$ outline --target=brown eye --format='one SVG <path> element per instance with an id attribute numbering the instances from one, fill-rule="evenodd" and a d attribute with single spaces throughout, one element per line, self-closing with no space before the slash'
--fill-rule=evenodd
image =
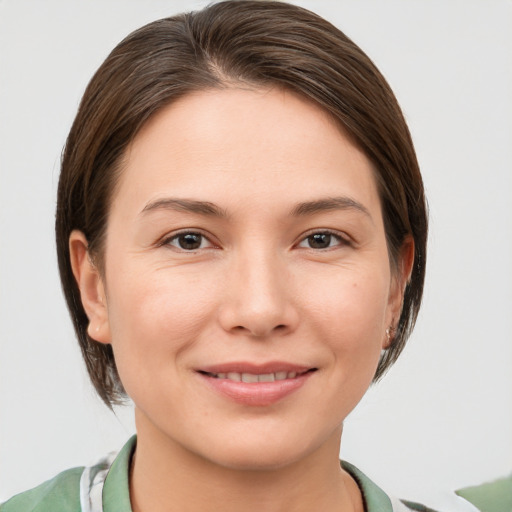
<path id="1" fill-rule="evenodd" d="M 331 242 L 332 235 L 328 233 L 318 233 L 308 237 L 308 243 L 311 248 L 320 249 L 326 248 L 330 246 Z"/>
<path id="2" fill-rule="evenodd" d="M 343 239 L 339 236 L 329 232 L 318 232 L 310 235 L 305 238 L 300 242 L 299 247 L 303 247 L 313 249 L 325 249 L 343 245 Z"/>
<path id="3" fill-rule="evenodd" d="M 167 243 L 167 244 L 182 250 L 188 251 L 192 251 L 196 250 L 201 249 L 209 245 L 208 240 L 203 235 L 199 233 L 190 232 L 186 232 L 173 236 Z"/>

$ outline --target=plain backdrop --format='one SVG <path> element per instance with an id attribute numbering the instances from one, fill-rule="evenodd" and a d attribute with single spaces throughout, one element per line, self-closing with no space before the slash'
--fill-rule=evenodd
<path id="1" fill-rule="evenodd" d="M 382 382 L 372 389 L 346 422 L 341 454 L 391 493 L 446 508 L 448 491 L 512 472 L 512 31 L 512 3 L 508 0 L 366 0 L 296 1 L 322 15 L 342 29 L 371 56 L 395 90 L 413 134 L 429 200 L 431 225 L 427 281 L 424 303 L 417 327 L 403 356 Z M 0 0 L 0 501 L 71 466 L 87 464 L 108 451 L 119 448 L 134 431 L 130 408 L 109 412 L 95 396 L 85 372 L 60 290 L 53 237 L 53 222 L 60 153 L 87 81 L 109 52 L 128 32 L 154 19 L 205 5 L 203 1 L 141 0 Z"/>

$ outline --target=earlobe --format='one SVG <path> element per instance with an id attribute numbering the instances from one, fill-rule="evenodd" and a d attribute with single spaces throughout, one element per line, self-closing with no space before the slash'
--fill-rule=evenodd
<path id="1" fill-rule="evenodd" d="M 98 269 L 91 260 L 88 250 L 88 243 L 84 234 L 80 231 L 74 229 L 69 238 L 70 261 L 72 270 L 80 292 L 82 304 L 89 320 L 87 331 L 88 335 L 93 339 L 101 343 L 110 343 L 110 329 L 109 325 L 107 304 L 103 280 Z"/>

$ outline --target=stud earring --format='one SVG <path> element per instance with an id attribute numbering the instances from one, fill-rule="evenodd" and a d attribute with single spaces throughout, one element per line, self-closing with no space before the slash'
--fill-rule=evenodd
<path id="1" fill-rule="evenodd" d="M 392 325 L 388 327 L 385 332 L 387 338 L 388 344 L 389 345 L 391 344 L 394 339 L 396 331 L 396 327 L 395 329 Z"/>

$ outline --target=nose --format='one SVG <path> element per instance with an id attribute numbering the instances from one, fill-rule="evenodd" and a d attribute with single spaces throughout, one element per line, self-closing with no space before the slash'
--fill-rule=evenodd
<path id="1" fill-rule="evenodd" d="M 286 268 L 286 263 L 282 261 L 274 254 L 254 254 L 250 256 L 240 256 L 230 269 L 224 290 L 224 299 L 219 311 L 219 321 L 225 331 L 242 334 L 255 338 L 265 338 L 270 336 L 287 334 L 295 330 L 299 321 L 299 314 L 297 309 L 293 292 L 290 273 Z"/>

